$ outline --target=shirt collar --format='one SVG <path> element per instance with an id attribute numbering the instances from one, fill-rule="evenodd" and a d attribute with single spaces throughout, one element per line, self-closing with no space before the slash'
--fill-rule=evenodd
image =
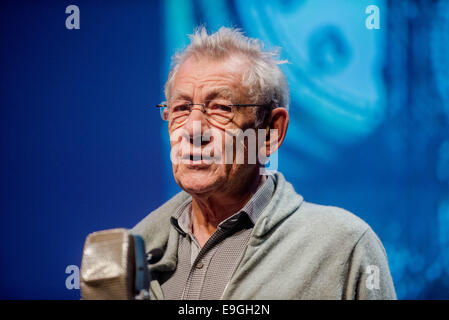
<path id="1" fill-rule="evenodd" d="M 244 206 L 244 207 L 219 224 L 219 227 L 225 227 L 234 225 L 241 218 L 243 214 L 246 214 L 254 225 L 264 209 L 271 199 L 275 188 L 275 184 L 272 176 L 268 174 L 266 181 L 258 188 L 256 192 Z M 187 234 L 191 234 L 192 228 L 191 210 L 192 198 L 191 196 L 181 204 L 171 218 L 171 222 L 177 231 L 184 235 Z"/>

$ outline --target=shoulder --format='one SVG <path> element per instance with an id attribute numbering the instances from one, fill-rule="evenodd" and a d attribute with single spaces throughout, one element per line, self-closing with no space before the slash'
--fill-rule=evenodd
<path id="1" fill-rule="evenodd" d="M 369 228 L 368 224 L 355 214 L 340 207 L 317 204 L 309 202 L 296 192 L 292 184 L 287 181 L 282 174 L 278 172 L 274 176 L 276 184 L 276 190 L 270 203 L 262 216 L 258 234 L 262 235 L 273 228 L 282 230 L 281 235 L 283 234 L 294 242 L 299 241 L 318 243 L 325 245 L 335 243 L 343 243 L 346 245 L 354 245 Z"/>
<path id="2" fill-rule="evenodd" d="M 170 217 L 174 214 L 181 204 L 185 202 L 190 196 L 190 195 L 183 191 L 181 191 L 159 207 L 151 212 L 135 226 L 131 230 L 132 233 L 141 235 L 146 242 L 151 236 L 153 241 L 159 238 L 162 241 L 168 237 L 170 226 Z"/>
<path id="3" fill-rule="evenodd" d="M 335 245 L 342 244 L 353 246 L 361 239 L 363 235 L 371 230 L 370 226 L 363 220 L 352 212 L 339 207 L 316 204 L 305 201 L 303 201 L 298 209 L 289 217 L 288 222 L 295 230 L 311 239 L 315 239 L 321 242 Z"/>
<path id="4" fill-rule="evenodd" d="M 366 231 L 369 227 L 367 223 L 355 214 L 345 209 L 334 206 L 322 205 L 303 201 L 301 206 L 298 209 L 295 216 L 299 218 L 307 220 L 311 224 L 327 228 L 331 227 L 336 230 L 342 232 L 353 232 L 362 233 Z"/>

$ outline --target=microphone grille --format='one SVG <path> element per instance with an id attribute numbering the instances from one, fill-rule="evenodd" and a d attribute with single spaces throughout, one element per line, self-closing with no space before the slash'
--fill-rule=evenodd
<path id="1" fill-rule="evenodd" d="M 134 253 L 134 241 L 132 236 L 127 229 L 111 229 L 92 233 L 86 238 L 81 266 L 81 293 L 82 299 L 88 300 L 105 299 L 119 300 L 133 298 L 133 289 L 134 273 L 132 260 L 133 262 L 135 258 Z"/>

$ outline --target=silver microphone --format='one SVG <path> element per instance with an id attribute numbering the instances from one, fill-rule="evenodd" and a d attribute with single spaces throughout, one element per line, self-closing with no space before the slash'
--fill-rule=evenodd
<path id="1" fill-rule="evenodd" d="M 145 300 L 149 299 L 149 290 L 150 278 L 147 263 L 148 265 L 143 239 L 138 235 L 131 234 L 129 230 L 120 228 L 95 232 L 88 235 L 84 245 L 80 276 L 81 296 L 82 300 L 135 300 L 133 299 Z M 158 261 L 162 255 L 158 250 L 157 257 Z"/>

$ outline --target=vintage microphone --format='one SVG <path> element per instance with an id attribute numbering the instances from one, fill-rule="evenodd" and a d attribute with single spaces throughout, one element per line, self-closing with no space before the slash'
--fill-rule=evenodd
<path id="1" fill-rule="evenodd" d="M 147 265 L 150 263 L 155 263 L 161 259 L 163 252 L 161 249 L 153 249 L 147 256 L 143 239 L 138 235 L 131 234 L 129 230 L 125 229 L 110 229 L 89 234 L 84 245 L 80 276 L 81 292 L 81 298 L 84 300 L 149 300 L 149 288 L 150 278 Z"/>

